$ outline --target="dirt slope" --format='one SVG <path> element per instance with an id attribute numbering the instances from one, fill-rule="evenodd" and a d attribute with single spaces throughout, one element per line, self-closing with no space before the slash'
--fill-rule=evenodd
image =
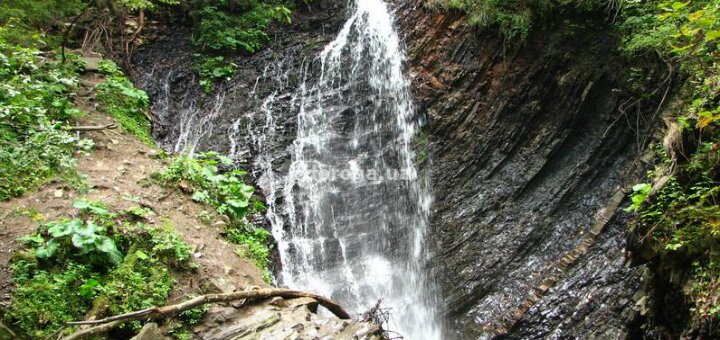
<path id="1" fill-rule="evenodd" d="M 32 233 L 40 222 L 71 216 L 76 211 L 72 207 L 73 201 L 84 197 L 102 202 L 113 211 L 119 211 L 139 204 L 153 210 L 157 216 L 150 217 L 151 224 L 162 225 L 169 221 L 183 236 L 185 240 L 193 249 L 195 260 L 199 268 L 197 273 L 175 273 L 176 283 L 170 302 L 183 298 L 187 294 L 198 292 L 205 281 L 230 282 L 236 288 L 243 286 L 264 286 L 261 272 L 249 261 L 235 254 L 236 247 L 222 239 L 220 234 L 224 221 L 209 207 L 195 203 L 188 196 L 176 191 L 163 188 L 144 180 L 165 166 L 167 161 L 161 159 L 160 152 L 138 141 L 135 137 L 118 129 L 84 133 L 82 137 L 92 139 L 96 144 L 91 154 L 78 156 L 78 171 L 87 177 L 88 193 L 82 193 L 61 182 L 51 182 L 35 192 L 23 197 L 0 203 L 0 307 L 7 306 L 12 286 L 9 263 L 13 254 L 24 246 L 16 238 Z M 92 88 L 98 81 L 97 75 L 89 74 L 84 76 L 78 98 L 81 108 L 90 114 L 82 120 L 81 125 L 104 125 L 114 122 L 112 118 L 95 110 Z M 212 218 L 204 224 L 198 217 L 204 210 Z"/>

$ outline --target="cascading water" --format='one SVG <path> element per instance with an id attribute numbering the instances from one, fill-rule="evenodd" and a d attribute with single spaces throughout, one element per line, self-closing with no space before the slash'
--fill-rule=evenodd
<path id="1" fill-rule="evenodd" d="M 415 166 L 414 139 L 418 131 L 418 119 L 412 103 L 410 85 L 403 75 L 404 56 L 390 11 L 382 0 L 354 0 L 349 9 L 351 15 L 334 40 L 328 44 L 316 59 L 300 62 L 289 55 L 266 65 L 254 85 L 234 84 L 212 97 L 197 101 L 183 89 L 187 79 L 177 75 L 181 70 L 166 70 L 156 91 L 153 111 L 164 119 L 173 121 L 167 143 L 176 151 L 193 152 L 196 148 L 207 149 L 222 143 L 217 137 L 225 132 L 229 154 L 238 162 L 252 161 L 252 171 L 267 199 L 269 217 L 281 256 L 283 270 L 278 278 L 279 284 L 330 296 L 355 314 L 367 311 L 381 299 L 383 307 L 391 307 L 392 323 L 388 326 L 408 339 L 440 339 L 442 331 L 437 316 L 434 290 L 426 275 L 425 263 L 428 253 L 423 247 L 431 200 L 427 175 L 419 174 Z M 295 123 L 281 120 L 296 116 L 297 129 L 294 143 L 288 147 L 287 132 Z M 146 78 L 147 84 L 156 81 L 154 70 Z"/>
<path id="2" fill-rule="evenodd" d="M 431 200 L 425 177 L 418 175 L 412 143 L 417 131 L 417 123 L 407 81 L 402 74 L 403 54 L 389 9 L 381 0 L 356 0 L 351 7 L 352 15 L 335 39 L 319 54 L 321 73 L 318 79 L 306 79 L 295 94 L 294 105 L 298 110 L 298 129 L 290 169 L 282 185 L 273 185 L 274 180 L 266 176 L 260 183 L 271 199 L 279 195 L 277 188 L 282 187 L 283 206 L 270 205 L 270 215 L 283 262 L 282 283 L 291 287 L 306 289 L 330 296 L 357 313 L 366 311 L 379 300 L 392 309 L 395 330 L 409 339 L 433 339 L 441 338 L 430 286 L 425 278 L 423 242 Z M 273 102 L 274 94 L 265 103 Z"/>

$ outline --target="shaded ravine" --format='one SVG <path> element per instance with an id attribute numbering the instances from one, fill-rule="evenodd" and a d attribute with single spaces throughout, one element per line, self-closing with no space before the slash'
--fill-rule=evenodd
<path id="1" fill-rule="evenodd" d="M 333 298 L 358 315 L 368 310 L 381 300 L 383 306 L 392 310 L 391 329 L 411 339 L 440 339 L 441 332 L 432 282 L 425 277 L 428 249 L 423 245 L 431 201 L 426 176 L 418 173 L 415 163 L 414 141 L 419 122 L 410 93 L 410 86 L 403 73 L 404 55 L 388 9 L 382 0 L 352 1 L 347 10 L 349 18 L 337 34 L 318 54 L 308 53 L 304 56 L 278 58 L 266 64 L 252 86 L 236 82 L 210 96 L 174 96 L 178 69 L 152 70 L 144 81 L 146 85 L 157 81 L 155 74 L 162 74 L 152 109 L 161 119 L 174 120 L 174 126 L 168 126 L 167 146 L 177 153 L 211 149 L 220 137 L 228 141 L 222 145 L 235 160 L 249 164 L 268 203 L 268 216 L 283 266 L 277 276 L 278 284 L 316 292 Z M 291 145 L 286 143 L 282 163 L 276 163 L 278 141 L 288 142 L 291 132 L 281 131 L 290 125 L 296 130 Z M 235 105 L 244 105 L 246 110 L 234 110 Z"/>
<path id="2" fill-rule="evenodd" d="M 552 26 L 533 35 L 526 46 L 508 47 L 496 32 L 481 32 L 465 26 L 461 15 L 429 11 L 418 0 L 392 1 L 401 37 L 407 47 L 410 82 L 417 117 L 427 117 L 427 123 L 414 143 L 421 165 L 417 172 L 427 174 L 434 196 L 423 254 L 432 254 L 429 273 L 443 293 L 437 308 L 443 313 L 448 338 L 469 339 L 500 335 L 507 338 L 621 338 L 635 333 L 642 268 L 625 268 L 624 246 L 625 223 L 621 215 L 610 218 L 597 236 L 592 233 L 615 193 L 628 183 L 637 169 L 633 167 L 636 154 L 634 126 L 616 123 L 618 105 L 627 98 L 622 89 L 630 69 L 615 52 L 616 42 L 603 17 L 576 16 L 570 20 L 560 17 Z M 153 99 L 157 137 L 168 149 L 182 149 L 187 142 L 196 141 L 197 149 L 227 152 L 251 172 L 272 206 L 270 218 L 282 221 L 288 231 L 287 192 L 298 192 L 284 180 L 292 168 L 297 151 L 299 87 L 320 83 L 322 64 L 316 57 L 336 38 L 347 18 L 345 2 L 319 1 L 297 11 L 293 25 L 276 30 L 270 48 L 252 56 L 237 56 L 238 74 L 208 97 L 202 95 L 191 67 L 193 51 L 183 30 L 174 28 L 139 50 L 133 60 L 144 77 L 141 82 Z M 515 315 L 575 249 L 582 249 L 522 315 Z M 352 131 L 353 122 L 339 119 L 338 130 Z M 328 260 L 342 261 L 339 244 L 334 244 L 336 257 Z M 204 125 L 200 139 L 193 128 Z"/>

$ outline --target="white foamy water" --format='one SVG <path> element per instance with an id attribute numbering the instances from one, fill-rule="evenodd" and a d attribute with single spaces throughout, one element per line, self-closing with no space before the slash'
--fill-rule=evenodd
<path id="1" fill-rule="evenodd" d="M 393 316 L 390 328 L 408 339 L 441 339 L 441 333 L 430 282 L 425 274 L 426 252 L 423 248 L 431 198 L 424 176 L 418 176 L 412 144 L 418 129 L 409 84 L 403 73 L 404 54 L 387 5 L 382 0 L 356 0 L 351 6 L 351 15 L 334 41 L 327 45 L 318 58 L 321 64 L 319 77 L 308 75 L 294 95 L 293 106 L 297 110 L 298 132 L 293 147 L 293 158 L 286 179 L 277 179 L 270 166 L 260 182 L 271 203 L 269 213 L 283 262 L 281 284 L 330 296 L 357 314 L 367 311 L 381 298 L 385 307 L 389 307 Z M 273 204 L 276 197 L 282 197 L 280 206 Z M 401 172 L 404 176 L 382 176 Z M 368 179 L 367 173 L 380 174 Z"/>

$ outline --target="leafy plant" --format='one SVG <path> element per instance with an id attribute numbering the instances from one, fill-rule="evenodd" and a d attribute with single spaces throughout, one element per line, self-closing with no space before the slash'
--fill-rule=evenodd
<path id="1" fill-rule="evenodd" d="M 155 145 L 151 132 L 150 122 L 145 113 L 149 106 L 149 98 L 145 92 L 135 87 L 132 83 L 112 61 L 102 61 L 99 66 L 99 70 L 107 75 L 106 80 L 97 86 L 97 98 L 102 110 L 104 110 L 113 116 L 120 124 L 124 129 L 137 137 L 146 144 L 151 146 Z"/>
<path id="2" fill-rule="evenodd" d="M 637 184 L 633 186 L 633 193 L 631 197 L 632 205 L 624 210 L 627 212 L 637 211 L 641 208 L 642 204 L 646 199 L 650 193 L 652 189 L 652 184 L 643 183 L 641 184 Z"/>
<path id="3" fill-rule="evenodd" d="M 107 230 L 104 226 L 96 224 L 93 219 L 83 220 L 77 218 L 48 222 L 39 228 L 45 232 L 21 238 L 32 247 L 35 254 L 39 259 L 47 260 L 68 258 L 71 254 L 82 257 L 88 255 L 97 254 L 116 264 L 122 260 L 122 255 L 112 239 L 106 236 Z M 107 217 L 112 216 L 109 212 L 97 203 L 93 204 L 86 201 L 76 201 L 74 207 L 85 210 L 96 216 Z"/>
<path id="4" fill-rule="evenodd" d="M 224 1 L 195 0 L 190 2 L 191 8 L 190 15 L 194 22 L 194 43 L 202 53 L 196 56 L 199 60 L 196 64 L 200 77 L 200 84 L 206 93 L 210 93 L 213 82 L 223 79 L 227 79 L 235 72 L 237 65 L 226 61 L 224 57 L 220 55 L 229 51 L 243 51 L 249 53 L 255 53 L 269 41 L 267 31 L 272 22 L 291 23 L 291 11 L 284 1 L 262 0 L 252 0 L 237 4 L 239 8 Z"/>
<path id="5" fill-rule="evenodd" d="M 216 51 L 229 50 L 243 50 L 250 53 L 256 52 L 267 40 L 267 30 L 272 21 L 291 23 L 291 11 L 283 3 L 274 3 L 270 1 L 263 1 L 253 0 L 245 2 L 239 14 L 233 13 L 227 4 L 202 0 L 195 2 L 195 9 L 189 13 L 194 20 L 197 34 L 194 42 L 202 51 L 207 49 Z"/>
<path id="6" fill-rule="evenodd" d="M 173 281 L 166 266 L 149 256 L 143 256 L 143 252 L 136 252 L 128 255 L 120 265 L 103 278 L 104 283 L 94 288 L 97 295 L 105 298 L 110 302 L 109 307 L 110 314 L 115 315 L 121 314 L 157 306 L 161 306 L 165 304 L 173 285 Z M 130 328 L 137 330 L 141 327 L 141 322 L 135 321 L 130 324 Z"/>
<path id="7" fill-rule="evenodd" d="M 218 213 L 229 216 L 231 222 L 224 232 L 227 239 L 233 243 L 240 245 L 237 252 L 241 256 L 250 259 L 263 271 L 266 281 L 270 281 L 270 273 L 268 269 L 268 259 L 269 253 L 268 242 L 270 238 L 270 233 L 263 229 L 255 227 L 247 222 L 246 215 L 265 209 L 264 205 L 253 197 L 254 188 L 242 182 L 240 178 L 246 175 L 243 170 L 236 170 L 220 171 L 221 167 L 230 168 L 233 164 L 231 159 L 213 152 L 201 154 L 194 158 L 184 155 L 177 158 L 164 170 L 153 176 L 166 185 L 177 187 L 191 194 L 193 200 L 213 206 Z"/>
<path id="8" fill-rule="evenodd" d="M 53 270 L 41 269 L 30 259 L 18 259 L 12 263 L 13 274 L 17 287 L 11 298 L 11 306 L 7 311 L 5 318 L 12 325 L 32 338 L 41 339 L 46 337 L 53 333 L 67 322 L 81 319 L 91 304 L 91 299 L 82 295 L 78 288 L 82 286 L 92 275 L 89 267 L 71 262 L 64 266 Z"/>
<path id="9" fill-rule="evenodd" d="M 95 306 L 107 306 L 107 313 L 119 314 L 165 304 L 173 285 L 170 268 L 182 269 L 191 268 L 190 249 L 168 221 L 159 226 L 149 225 L 137 221 L 134 215 L 114 213 L 98 202 L 80 200 L 73 205 L 78 211 L 78 217 L 71 219 L 62 219 L 41 224 L 37 233 L 24 239 L 32 251 L 16 255 L 12 263 L 13 279 L 17 285 L 5 321 L 32 338 L 44 338 L 64 326 L 65 322 L 82 319 L 86 312 Z M 130 328 L 137 329 L 142 325 L 138 322 L 128 324 Z"/>
<path id="10" fill-rule="evenodd" d="M 90 150 L 93 142 L 79 139 L 62 129 L 66 125 L 82 114 L 72 103 L 72 94 L 78 83 L 77 76 L 77 67 L 73 64 L 64 65 L 44 56 L 42 52 L 34 48 L 9 44 L 6 40 L 7 27 L 0 27 L 0 200 L 6 200 L 34 189 L 46 182 L 55 175 L 62 173 L 70 174 L 75 173 L 74 152 Z M 41 44 L 36 39 L 35 44 Z"/>
<path id="11" fill-rule="evenodd" d="M 666 169 L 674 169 L 677 174 L 666 183 L 648 203 L 641 206 L 634 204 L 637 196 L 633 195 L 633 210 L 637 211 L 638 230 L 651 237 L 646 238 L 664 263 L 693 261 L 694 265 L 689 285 L 693 288 L 685 291 L 686 298 L 694 305 L 692 312 L 697 317 L 706 318 L 719 316 L 718 289 L 717 270 L 720 257 L 716 250 L 720 237 L 720 211 L 717 201 L 720 184 L 717 180 L 720 169 L 718 165 L 720 132 L 720 66 L 717 61 L 720 38 L 720 8 L 715 0 L 696 0 L 687 2 L 669 1 L 659 1 L 627 2 L 620 28 L 623 35 L 622 52 L 631 57 L 657 53 L 686 77 L 678 109 L 673 118 L 681 130 L 682 137 L 689 142 L 681 157 L 672 159 L 666 152 L 657 152 L 656 162 L 657 168 L 650 172 L 649 179 L 654 180 L 665 175 Z"/>
<path id="12" fill-rule="evenodd" d="M 230 80 L 230 78 L 235 72 L 237 68 L 236 64 L 231 62 L 227 63 L 224 57 L 220 56 L 210 57 L 205 57 L 200 54 L 196 54 L 196 57 L 200 60 L 197 66 L 201 78 L 200 83 L 203 89 L 207 94 L 211 93 L 213 82 L 221 79 Z"/>
<path id="13" fill-rule="evenodd" d="M 539 18 L 543 18 L 550 10 L 555 5 L 573 3 L 572 1 L 560 1 L 557 3 L 547 0 L 512 0 L 508 1 L 488 0 L 429 0 L 425 2 L 428 6 L 453 9 L 457 9 L 467 13 L 469 24 L 484 28 L 493 27 L 498 27 L 505 38 L 509 40 L 522 41 L 526 41 L 532 29 L 537 22 Z"/>
<path id="14" fill-rule="evenodd" d="M 239 245 L 236 252 L 239 256 L 250 259 L 263 273 L 263 277 L 266 282 L 270 283 L 272 279 L 269 269 L 269 249 L 267 245 L 271 235 L 268 231 L 260 228 L 250 226 L 245 228 L 229 228 L 226 232 L 226 236 L 231 242 Z"/>
<path id="15" fill-rule="evenodd" d="M 220 172 L 220 166 L 232 167 L 232 159 L 211 152 L 198 155 L 195 159 L 184 155 L 177 158 L 164 170 L 154 175 L 163 183 L 176 186 L 181 186 L 184 190 L 192 192 L 192 199 L 215 207 L 218 213 L 228 215 L 231 219 L 240 220 L 249 212 L 265 208 L 260 201 L 253 199 L 254 188 L 239 179 L 247 174 L 243 170 L 235 170 Z"/>

